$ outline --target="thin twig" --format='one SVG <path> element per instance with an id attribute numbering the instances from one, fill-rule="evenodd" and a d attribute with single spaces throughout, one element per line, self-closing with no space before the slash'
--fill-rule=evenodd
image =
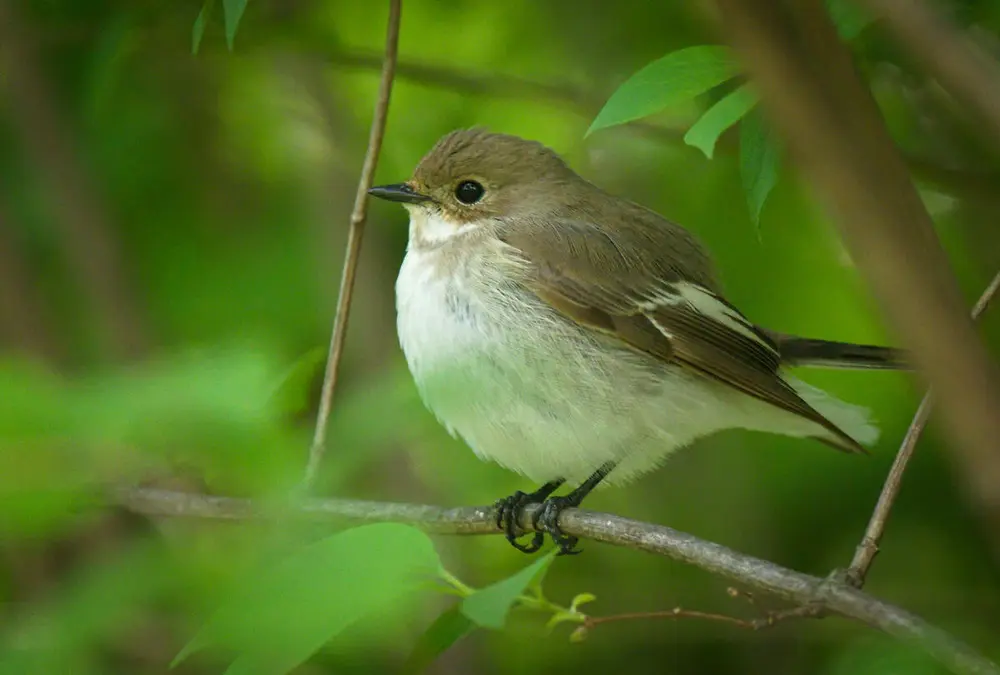
<path id="1" fill-rule="evenodd" d="M 383 139 L 397 60 L 401 7 L 401 0 L 390 0 L 384 60 L 375 110 L 370 132 L 369 141 L 351 217 L 343 271 L 319 406 L 315 431 L 303 486 L 308 487 L 313 481 L 325 451 L 327 426 L 340 363 L 342 356 L 358 261 L 367 214 L 368 196 L 367 191 L 371 187 Z"/>
<path id="2" fill-rule="evenodd" d="M 861 0 L 875 14 L 883 19 L 900 44 L 934 76 L 943 88 L 977 114 L 988 130 L 996 143 L 1000 143 L 1000 90 L 996 87 L 1000 79 L 1000 65 L 986 50 L 967 35 L 946 16 L 927 3 L 916 0 Z"/>
<path id="3" fill-rule="evenodd" d="M 596 115 L 607 100 L 607 95 L 557 82 L 550 82 L 509 75 L 475 71 L 428 63 L 401 60 L 397 63 L 396 80 L 407 80 L 416 84 L 475 95 L 533 101 L 550 101 L 589 119 Z M 987 172 L 942 166 L 927 158 L 904 154 L 904 159 L 912 173 L 922 181 L 954 194 L 980 199 L 994 199 L 995 176 Z M 336 67 L 376 70 L 381 67 L 381 58 L 378 54 L 356 51 L 325 51 L 317 55 Z M 683 143 L 684 129 L 639 120 L 628 123 L 623 128 L 637 132 L 648 138 L 667 143 Z M 735 148 L 734 144 L 721 143 L 719 150 Z"/>
<path id="4" fill-rule="evenodd" d="M 861 542 L 858 546 L 847 574 L 849 581 L 859 588 L 863 586 L 867 574 L 879 549 L 879 544 L 884 533 L 889 514 L 900 489 L 902 478 L 917 443 L 928 422 L 933 406 L 933 396 L 930 389 L 925 395 L 918 408 L 891 467 Z M 973 320 L 978 319 L 988 307 L 990 303 L 1000 288 L 1000 273 L 997 273 L 977 301 L 971 313 Z"/>
<path id="5" fill-rule="evenodd" d="M 803 608 L 798 612 L 825 611 L 849 617 L 921 648 L 955 673 L 966 675 L 1000 675 L 1000 668 L 954 637 L 902 609 L 871 596 L 835 578 L 823 579 L 794 571 L 660 525 L 577 509 L 568 509 L 560 514 L 559 525 L 567 534 L 627 548 L 644 551 L 688 563 L 742 585 L 766 592 Z M 341 524 L 360 524 L 386 521 L 408 523 L 431 533 L 472 535 L 499 534 L 492 506 L 454 508 L 340 499 L 307 499 L 283 509 L 249 500 L 140 488 L 123 488 L 111 495 L 114 502 L 136 513 L 156 516 L 191 517 L 225 520 L 295 518 Z M 520 526 L 529 531 L 538 505 L 531 505 L 522 512 Z"/>
<path id="6" fill-rule="evenodd" d="M 764 619 L 743 619 L 734 616 L 696 610 L 689 610 L 679 607 L 669 610 L 625 613 L 599 617 L 589 616 L 583 622 L 581 627 L 587 631 L 604 624 L 626 621 L 638 621 L 664 619 L 680 619 L 693 618 L 725 623 L 743 628 L 754 630 L 766 626 L 760 622 Z"/>
<path id="7" fill-rule="evenodd" d="M 457 69 L 443 65 L 403 60 L 397 64 L 397 77 L 428 86 L 462 91 L 468 94 L 552 101 L 567 105 L 588 115 L 596 114 L 608 98 L 563 82 L 547 82 L 498 73 L 489 73 Z M 378 54 L 369 52 L 332 50 L 318 55 L 331 65 L 347 68 L 374 69 L 379 67 L 381 60 Z"/>
<path id="8" fill-rule="evenodd" d="M 760 91 L 762 106 L 786 140 L 790 151 L 831 212 L 853 260 L 869 282 L 887 318 L 912 354 L 914 364 L 935 390 L 944 422 L 954 441 L 954 448 L 966 467 L 971 496 L 1000 515 L 1000 464 L 994 461 L 1000 430 L 1000 371 L 970 321 L 968 311 L 930 217 L 893 144 L 870 91 L 859 78 L 852 56 L 841 42 L 822 0 L 784 0 L 765 3 L 749 0 L 716 0 L 724 26 Z"/>
<path id="9" fill-rule="evenodd" d="M 582 639 L 593 628 L 603 624 L 625 621 L 668 619 L 699 619 L 724 623 L 755 631 L 770 628 L 790 619 L 811 618 L 822 615 L 822 608 L 814 604 L 810 604 L 789 609 L 771 612 L 763 616 L 751 619 L 744 619 L 730 615 L 696 610 L 689 610 L 679 607 L 663 611 L 636 612 L 597 617 L 588 616 L 574 633 L 575 639 Z"/>
<path id="10" fill-rule="evenodd" d="M 511 75 L 462 70 L 436 64 L 407 61 L 400 61 L 397 66 L 397 76 L 418 84 L 497 98 L 509 98 L 533 101 L 549 101 L 565 106 L 589 119 L 597 114 L 608 99 L 608 95 L 594 92 L 561 82 L 540 81 Z M 375 55 L 362 52 L 337 51 L 323 54 L 331 65 L 348 68 L 373 69 L 378 62 Z M 634 121 L 624 126 L 666 142 L 678 142 L 683 139 L 684 129 L 640 121 Z"/>

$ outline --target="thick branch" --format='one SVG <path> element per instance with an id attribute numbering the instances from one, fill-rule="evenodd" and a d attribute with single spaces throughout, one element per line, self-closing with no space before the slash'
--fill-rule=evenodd
<path id="1" fill-rule="evenodd" d="M 920 647 L 956 673 L 1000 675 L 1000 668 L 956 639 L 906 611 L 877 599 L 833 578 L 826 580 L 800 573 L 660 525 L 645 523 L 617 516 L 570 508 L 560 515 L 560 527 L 571 535 L 660 555 L 691 564 L 731 580 L 775 595 L 801 605 L 815 603 L 829 611 L 861 622 Z M 249 500 L 148 489 L 119 489 L 114 500 L 131 511 L 148 515 L 236 520 L 250 518 L 295 518 L 350 524 L 391 521 L 411 524 L 432 533 L 445 534 L 498 534 L 493 507 L 464 507 L 448 509 L 431 506 L 338 499 L 308 500 L 295 509 L 279 510 L 260 506 Z M 522 515 L 522 525 L 527 528 L 538 505 L 526 507 Z"/>
<path id="2" fill-rule="evenodd" d="M 750 0 L 717 0 L 728 34 L 762 92 L 762 103 L 789 142 L 792 151 L 833 214 L 854 260 L 869 280 L 888 318 L 894 323 L 901 341 L 912 350 L 915 362 L 933 386 L 957 449 L 969 456 L 966 465 L 990 468 L 969 477 L 977 501 L 1000 513 L 996 485 L 1000 483 L 1000 462 L 994 461 L 1000 430 L 1000 387 L 997 369 L 975 332 L 930 219 L 884 127 L 876 105 L 856 73 L 848 51 L 841 45 L 821 0 L 761 3 Z"/>

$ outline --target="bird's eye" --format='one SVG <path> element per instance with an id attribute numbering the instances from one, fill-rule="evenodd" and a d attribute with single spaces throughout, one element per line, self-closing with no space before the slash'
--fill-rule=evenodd
<path id="1" fill-rule="evenodd" d="M 475 181 L 467 180 L 459 183 L 455 190 L 455 195 L 458 200 L 464 204 L 471 205 L 481 200 L 485 191 L 482 185 Z"/>

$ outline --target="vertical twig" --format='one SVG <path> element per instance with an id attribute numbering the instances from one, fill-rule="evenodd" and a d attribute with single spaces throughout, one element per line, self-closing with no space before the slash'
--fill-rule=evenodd
<path id="1" fill-rule="evenodd" d="M 791 0 L 759 2 L 752 0 L 716 0 L 725 29 L 761 92 L 761 104 L 788 143 L 789 149 L 831 212 L 852 257 L 872 287 L 886 315 L 911 353 L 915 364 L 935 390 L 944 422 L 949 428 L 962 461 L 978 470 L 968 474 L 971 495 L 1000 517 L 1000 463 L 995 461 L 1000 428 L 1000 370 L 975 330 L 930 217 L 890 137 L 869 89 L 860 79 L 850 53 L 840 41 L 822 0 Z"/>
<path id="2" fill-rule="evenodd" d="M 384 58 L 377 100 L 370 132 L 369 141 L 351 217 L 343 270 L 315 430 L 304 481 L 307 488 L 314 478 L 325 451 L 325 440 L 332 400 L 336 385 L 339 365 L 342 355 L 358 260 L 367 213 L 368 197 L 367 191 L 371 187 L 383 138 L 397 59 L 398 41 L 401 11 L 401 0 L 390 0 L 390 5 Z"/>
<path id="3" fill-rule="evenodd" d="M 854 586 L 861 588 L 868 572 L 879 549 L 879 544 L 884 532 L 888 517 L 900 489 L 902 478 L 917 443 L 928 422 L 933 406 L 933 393 L 929 390 L 925 395 L 918 408 L 893 462 L 863 537 L 857 548 L 846 576 Z M 971 313 L 973 320 L 978 319 L 987 308 L 1000 288 L 1000 273 L 997 273 L 977 301 Z"/>

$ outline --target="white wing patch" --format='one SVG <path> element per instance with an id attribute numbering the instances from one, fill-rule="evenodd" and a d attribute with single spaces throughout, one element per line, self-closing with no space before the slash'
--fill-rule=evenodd
<path id="1" fill-rule="evenodd" d="M 683 300 L 695 307 L 698 311 L 731 329 L 757 342 L 763 341 L 744 316 L 709 291 L 699 286 L 686 282 L 679 282 L 675 287 Z"/>
<path id="2" fill-rule="evenodd" d="M 686 303 L 703 315 L 765 347 L 769 351 L 778 354 L 773 345 L 762 339 L 753 326 L 744 316 L 709 290 L 692 283 L 682 281 L 665 285 L 661 291 L 646 294 L 636 305 L 645 312 L 653 312 L 657 307 Z"/>

